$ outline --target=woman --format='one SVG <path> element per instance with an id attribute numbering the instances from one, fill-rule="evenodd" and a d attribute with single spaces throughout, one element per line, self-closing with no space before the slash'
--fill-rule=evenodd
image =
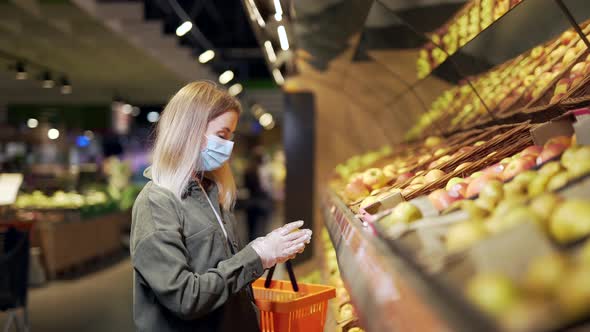
<path id="1" fill-rule="evenodd" d="M 184 87 L 169 101 L 158 124 L 153 152 L 153 166 L 145 172 L 151 180 L 140 193 L 133 207 L 131 239 L 131 253 L 134 270 L 134 320 L 138 331 L 259 331 L 258 311 L 254 304 L 251 283 L 262 275 L 264 270 L 278 263 L 283 262 L 302 251 L 311 238 L 311 230 L 298 230 L 304 222 L 290 223 L 244 246 L 238 242 L 234 217 L 231 212 L 235 198 L 235 186 L 230 168 L 227 163 L 233 147 L 232 137 L 236 127 L 241 107 L 236 99 L 207 82 L 193 82 Z"/>

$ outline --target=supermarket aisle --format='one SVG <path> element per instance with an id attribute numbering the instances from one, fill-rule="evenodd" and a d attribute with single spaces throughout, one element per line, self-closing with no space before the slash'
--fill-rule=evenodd
<path id="1" fill-rule="evenodd" d="M 31 290 L 29 294 L 29 306 L 32 332 L 68 332 L 82 331 L 87 332 L 124 331 L 134 331 L 132 316 L 132 270 L 129 258 L 126 258 L 108 267 L 77 279 L 51 282 L 45 287 Z M 0 327 L 4 325 L 5 316 L 0 313 Z"/>

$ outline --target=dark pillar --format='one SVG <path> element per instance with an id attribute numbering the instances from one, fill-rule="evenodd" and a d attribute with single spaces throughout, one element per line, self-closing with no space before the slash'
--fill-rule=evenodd
<path id="1" fill-rule="evenodd" d="M 283 129 L 287 173 L 285 187 L 285 222 L 300 220 L 305 220 L 305 228 L 314 229 L 314 174 L 315 132 L 315 103 L 313 94 L 309 92 L 285 93 L 285 109 Z M 314 255 L 310 244 L 304 252 L 296 258 L 295 263 L 310 259 Z M 315 239 L 319 237 L 319 233 L 314 235 Z"/>

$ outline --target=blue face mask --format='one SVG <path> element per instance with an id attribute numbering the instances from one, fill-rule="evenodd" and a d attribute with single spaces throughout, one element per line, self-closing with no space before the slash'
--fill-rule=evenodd
<path id="1" fill-rule="evenodd" d="M 212 171 L 217 169 L 221 167 L 225 162 L 229 160 L 231 153 L 233 149 L 234 142 L 226 140 L 214 135 L 207 135 L 207 144 L 205 148 L 201 151 L 201 155 L 202 165 L 198 170 L 207 171 Z"/>

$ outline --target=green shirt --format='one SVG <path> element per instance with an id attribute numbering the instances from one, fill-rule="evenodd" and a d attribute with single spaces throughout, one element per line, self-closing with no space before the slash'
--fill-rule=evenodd
<path id="1" fill-rule="evenodd" d="M 238 240 L 233 214 L 219 209 L 218 191 L 214 185 L 208 194 L 221 216 L 228 235 L 227 240 L 203 192 L 193 183 L 187 187 L 186 198 L 178 199 L 171 191 L 149 182 L 140 193 L 133 207 L 131 235 L 131 254 L 134 271 L 134 321 L 138 331 L 176 332 L 181 331 L 259 331 L 259 313 L 254 303 L 250 284 L 264 273 L 260 258 L 250 245 L 244 247 Z"/>

